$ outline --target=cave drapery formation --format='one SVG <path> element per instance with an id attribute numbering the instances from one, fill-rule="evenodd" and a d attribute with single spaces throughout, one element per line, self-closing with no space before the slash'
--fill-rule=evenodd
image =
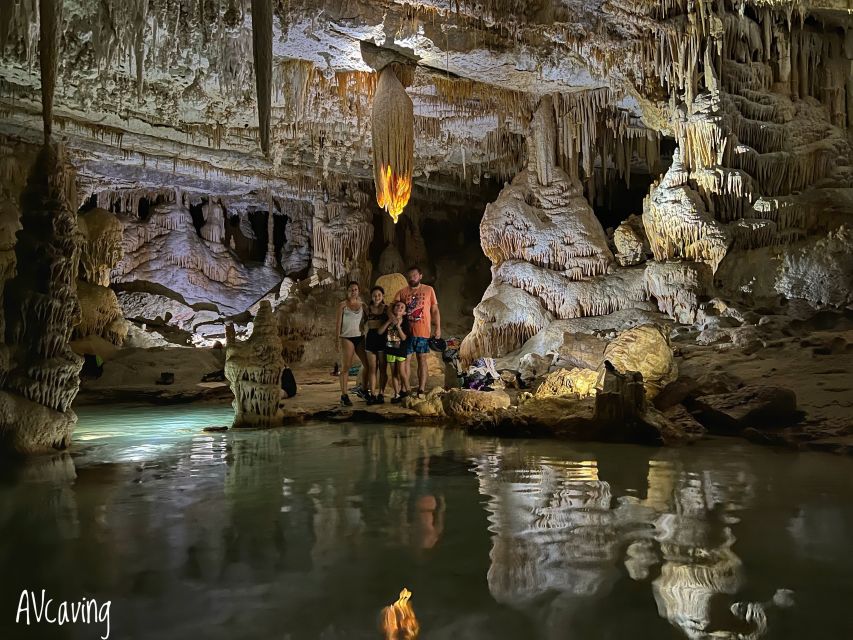
<path id="1" fill-rule="evenodd" d="M 138 332 L 123 319 L 156 319 L 200 346 L 223 337 L 227 321 L 243 331 L 262 300 L 269 301 L 286 359 L 311 361 L 328 355 L 307 341 L 328 335 L 326 316 L 341 283 L 353 278 L 365 285 L 412 262 L 420 262 L 439 284 L 472 277 L 466 257 L 477 240 L 438 238 L 458 255 L 440 264 L 430 230 L 475 209 L 480 245 L 492 268 L 481 289 L 458 306 L 474 326 L 462 346 L 464 359 L 505 355 L 567 321 L 617 312 L 662 312 L 680 322 L 695 322 L 700 299 L 716 291 L 758 300 L 778 296 L 843 307 L 852 303 L 850 214 L 853 209 L 850 124 L 853 117 L 853 32 L 849 7 L 843 0 L 627 0 L 623 2 L 420 1 L 214 0 L 176 4 L 167 0 L 16 0 L 0 5 L 0 202 L 5 308 L 4 392 L 67 413 L 79 363 L 65 345 L 69 338 L 133 341 Z M 55 377 L 32 379 L 33 365 L 15 359 L 24 334 L 15 330 L 8 306 L 31 266 L 14 257 L 30 249 L 32 221 L 50 210 L 49 278 L 36 289 L 50 309 L 25 327 L 58 326 L 38 353 Z M 648 184 L 642 204 L 622 204 L 612 196 L 620 181 L 629 190 Z M 602 207 L 617 210 L 620 224 L 610 233 L 596 215 Z M 35 197 L 30 165 L 53 173 Z M 396 226 L 374 206 L 370 191 L 395 220 L 405 205 L 407 214 Z M 62 138 L 65 150 L 37 150 L 51 135 Z"/>

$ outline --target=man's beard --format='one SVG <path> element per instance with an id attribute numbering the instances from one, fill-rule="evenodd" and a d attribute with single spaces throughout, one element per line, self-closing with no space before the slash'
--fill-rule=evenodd
<path id="1" fill-rule="evenodd" d="M 408 283 L 411 288 L 416 288 L 418 285 L 419 287 L 419 281 L 414 281 L 410 279 L 409 281 L 408 279 Z"/>

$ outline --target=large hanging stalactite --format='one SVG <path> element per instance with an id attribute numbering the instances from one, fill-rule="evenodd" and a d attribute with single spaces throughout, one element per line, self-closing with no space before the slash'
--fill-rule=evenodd
<path id="1" fill-rule="evenodd" d="M 412 187 L 412 174 L 414 162 L 414 114 L 412 101 L 398 78 L 395 67 L 400 66 L 393 62 L 381 70 L 374 98 L 372 125 L 372 138 L 375 182 L 377 203 L 389 213 L 395 223 L 410 199 Z"/>
<path id="2" fill-rule="evenodd" d="M 272 0 L 252 0 L 252 19 L 253 53 L 255 71 L 260 142 L 263 153 L 268 156 L 270 148 L 270 128 L 272 69 Z"/>
<path id="3" fill-rule="evenodd" d="M 42 107 L 43 124 L 45 143 L 49 142 L 52 131 L 52 116 L 58 56 L 58 27 L 62 10 L 62 0 L 40 0 L 39 6 L 40 22 L 39 28 L 40 34 L 40 60 Z"/>

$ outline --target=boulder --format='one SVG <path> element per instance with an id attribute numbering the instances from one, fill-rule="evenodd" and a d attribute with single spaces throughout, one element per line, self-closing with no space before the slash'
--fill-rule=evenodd
<path id="1" fill-rule="evenodd" d="M 657 428 L 659 432 L 662 444 L 667 445 L 688 444 L 700 439 L 706 434 L 706 430 L 688 411 L 683 405 L 676 405 L 661 412 L 649 406 L 643 417 L 643 421 Z"/>
<path id="2" fill-rule="evenodd" d="M 554 365 L 565 368 L 576 368 L 596 370 L 602 365 L 604 358 L 604 353 L 607 345 L 607 341 L 595 335 L 580 332 L 574 333 L 566 332 L 562 344 L 557 351 L 557 358 Z"/>
<path id="3" fill-rule="evenodd" d="M 573 369 L 558 369 L 548 374 L 536 390 L 533 396 L 538 399 L 552 397 L 591 397 L 595 395 L 597 382 L 599 375 L 597 371 L 589 369 L 571 368 Z"/>
<path id="4" fill-rule="evenodd" d="M 400 273 L 391 273 L 378 277 L 374 285 L 383 287 L 385 300 L 389 303 L 393 301 L 399 291 L 407 286 L 408 284 L 405 277 Z"/>
<path id="5" fill-rule="evenodd" d="M 443 395 L 446 394 L 442 388 L 437 388 L 430 391 L 425 398 L 419 398 L 412 396 L 408 396 L 403 403 L 404 407 L 415 411 L 422 416 L 430 417 L 445 416 L 442 400 Z"/>
<path id="6" fill-rule="evenodd" d="M 447 416 L 463 422 L 469 420 L 482 417 L 482 414 L 493 412 L 500 409 L 508 409 L 511 403 L 509 396 L 503 391 L 484 392 L 467 389 L 451 389 L 441 397 L 443 411 Z"/>
<path id="7" fill-rule="evenodd" d="M 519 361 L 518 366 L 519 375 L 521 379 L 525 384 L 529 384 L 536 378 L 544 375 L 548 372 L 551 362 L 551 358 L 534 353 L 529 353 L 522 356 Z"/>
<path id="8" fill-rule="evenodd" d="M 606 346 L 604 355 L 606 360 L 612 363 L 617 370 L 623 373 L 633 371 L 641 373 L 647 395 L 650 399 L 657 395 L 662 388 L 677 378 L 678 370 L 669 342 L 668 335 L 658 325 L 646 324 L 628 330 L 620 334 Z"/>
<path id="9" fill-rule="evenodd" d="M 759 428 L 764 427 L 775 428 L 789 425 L 797 421 L 800 417 L 797 407 L 795 391 L 781 387 L 756 385 L 743 387 L 733 392 L 701 396 L 695 400 L 691 408 L 694 415 L 704 426 L 713 431 L 724 433 L 733 433 L 741 431 L 747 427 Z"/>

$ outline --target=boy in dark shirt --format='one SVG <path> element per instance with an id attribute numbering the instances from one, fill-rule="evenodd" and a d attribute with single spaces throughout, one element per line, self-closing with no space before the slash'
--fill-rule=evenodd
<path id="1" fill-rule="evenodd" d="M 410 328 L 406 315 L 406 307 L 405 303 L 398 301 L 388 307 L 388 318 L 378 332 L 386 334 L 386 341 L 385 354 L 387 362 L 391 365 L 391 381 L 394 394 L 391 403 L 399 403 L 408 393 L 407 382 L 403 374 L 410 337 Z"/>

